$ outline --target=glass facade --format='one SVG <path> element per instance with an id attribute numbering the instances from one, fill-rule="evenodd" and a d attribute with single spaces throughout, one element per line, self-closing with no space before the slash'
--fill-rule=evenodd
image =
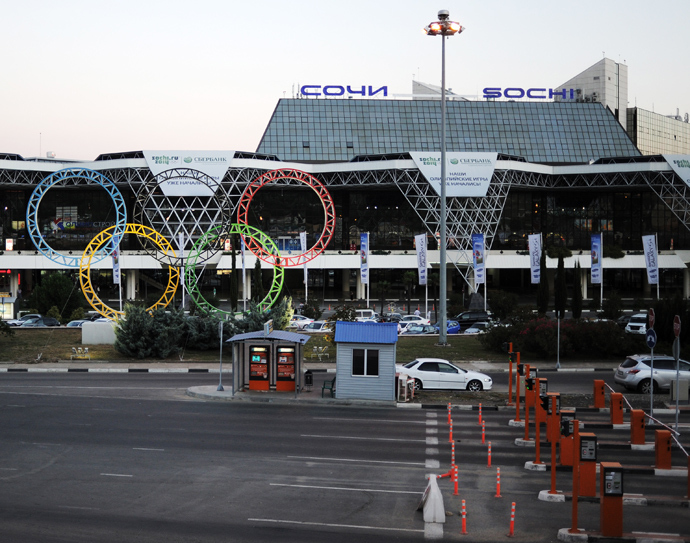
<path id="1" fill-rule="evenodd" d="M 669 117 L 637 108 L 629 108 L 627 112 L 628 120 L 627 125 L 630 136 L 643 155 L 674 154 L 690 154 L 690 124 L 674 117 Z"/>
<path id="2" fill-rule="evenodd" d="M 348 161 L 358 155 L 386 154 L 440 149 L 440 100 L 346 100 L 280 99 L 256 152 L 278 155 L 281 160 L 315 161 Z M 597 103 L 471 102 L 452 101 L 447 103 L 448 124 L 447 135 L 447 151 L 495 152 L 524 157 L 528 162 L 547 163 L 584 163 L 597 158 L 641 155 L 624 130 L 609 111 Z"/>

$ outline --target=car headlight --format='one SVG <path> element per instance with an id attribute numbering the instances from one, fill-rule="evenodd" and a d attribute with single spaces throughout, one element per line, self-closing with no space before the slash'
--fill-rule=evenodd
<path id="1" fill-rule="evenodd" d="M 488 377 L 483 380 L 486 382 L 491 382 L 492 380 L 492 379 Z"/>

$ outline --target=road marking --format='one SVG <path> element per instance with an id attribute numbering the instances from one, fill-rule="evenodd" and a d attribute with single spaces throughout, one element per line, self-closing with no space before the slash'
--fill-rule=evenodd
<path id="1" fill-rule="evenodd" d="M 319 457 L 303 456 L 288 456 L 288 458 L 311 460 L 329 461 L 350 462 L 365 463 L 363 462 L 370 463 L 388 464 L 399 465 L 414 465 L 420 466 L 424 465 L 420 462 L 400 462 L 392 461 L 370 460 L 353 459 L 341 458 Z"/>
<path id="2" fill-rule="evenodd" d="M 130 474 L 122 474 L 104 473 L 100 473 L 101 476 L 118 477 L 128 477 L 130 478 L 134 476 Z"/>
<path id="3" fill-rule="evenodd" d="M 425 420 L 404 420 L 382 419 L 373 419 L 365 418 L 367 419 L 355 418 L 345 418 L 341 419 L 333 417 L 313 417 L 313 420 L 326 420 L 343 421 L 366 422 L 389 423 L 416 424 L 429 424 L 429 421 Z"/>
<path id="4" fill-rule="evenodd" d="M 384 490 L 380 489 L 362 488 L 334 487 L 327 486 L 309 485 L 290 484 L 270 483 L 270 486 L 275 486 L 299 488 L 319 489 L 326 490 L 340 490 L 345 491 L 368 492 L 388 493 L 397 494 L 408 494 L 421 495 L 424 493 L 419 491 Z"/>
<path id="5" fill-rule="evenodd" d="M 438 445 L 439 443 L 439 442 L 438 438 L 432 437 L 428 437 L 423 441 L 428 445 Z"/>
<path id="6" fill-rule="evenodd" d="M 100 510 L 100 508 L 90 507 L 69 506 L 64 505 L 60 505 L 59 508 L 69 509 L 80 510 Z"/>
<path id="7" fill-rule="evenodd" d="M 338 528 L 347 528 L 369 530 L 393 531 L 402 532 L 424 533 L 425 530 L 400 528 L 392 528 L 372 526 L 339 524 L 323 523 L 312 522 L 296 521 L 275 519 L 248 518 L 248 521 L 284 524 L 291 524 L 307 526 L 318 526 Z"/>
<path id="8" fill-rule="evenodd" d="M 376 438 L 364 437 L 344 436 L 322 435 L 303 434 L 299 437 L 323 438 L 328 439 L 339 439 L 358 440 L 379 441 L 402 442 L 424 442 L 425 440 L 398 439 L 388 438 Z"/>
<path id="9" fill-rule="evenodd" d="M 133 447 L 133 450 L 148 451 L 158 451 L 162 452 L 166 450 L 165 449 L 157 448 L 143 448 Z"/>

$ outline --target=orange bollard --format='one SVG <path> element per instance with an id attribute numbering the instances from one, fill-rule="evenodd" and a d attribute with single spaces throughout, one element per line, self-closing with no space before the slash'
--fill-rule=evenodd
<path id="1" fill-rule="evenodd" d="M 485 423 L 486 422 L 482 421 L 482 438 L 481 443 L 484 444 L 485 442 Z"/>
<path id="2" fill-rule="evenodd" d="M 479 403 L 478 413 L 478 425 L 481 425 L 482 423 L 482 405 L 483 404 Z"/>
<path id="3" fill-rule="evenodd" d="M 500 489 L 501 484 L 500 483 L 500 468 L 501 467 L 497 468 L 497 472 L 496 489 L 496 493 L 495 497 L 497 498 L 501 498 Z"/>
<path id="4" fill-rule="evenodd" d="M 451 445 L 451 454 L 452 452 L 451 461 L 451 466 L 455 466 L 455 448 L 454 441 Z"/>
<path id="5" fill-rule="evenodd" d="M 462 511 L 461 509 L 462 515 L 462 535 L 467 535 L 466 518 L 466 505 L 465 500 L 462 500 Z"/>
<path id="6" fill-rule="evenodd" d="M 605 408 L 606 404 L 605 389 L 605 380 L 594 380 L 594 407 L 601 409 Z"/>
<path id="7" fill-rule="evenodd" d="M 515 502 L 512 502 L 511 510 L 510 525 L 510 531 L 508 535 L 509 537 L 513 537 L 514 536 L 514 532 L 515 512 Z"/>
<path id="8" fill-rule="evenodd" d="M 448 406 L 448 423 L 450 426 L 451 422 L 451 404 L 449 401 Z"/>
<path id="9" fill-rule="evenodd" d="M 644 411 L 640 409 L 634 409 L 630 411 L 631 423 L 631 444 L 645 444 L 645 425 L 646 419 Z"/>
<path id="10" fill-rule="evenodd" d="M 623 424 L 624 420 L 623 411 L 623 393 L 610 393 L 610 408 L 611 424 Z"/>
<path id="11" fill-rule="evenodd" d="M 453 443 L 453 427 L 452 420 L 450 424 L 449 441 L 451 443 Z"/>
<path id="12" fill-rule="evenodd" d="M 491 443 L 489 440 L 488 445 L 488 460 L 487 467 L 491 467 Z"/>
<path id="13" fill-rule="evenodd" d="M 457 496 L 458 494 L 458 467 L 459 466 L 455 465 L 451 467 L 452 472 L 453 470 L 454 478 L 454 491 L 453 495 Z"/>

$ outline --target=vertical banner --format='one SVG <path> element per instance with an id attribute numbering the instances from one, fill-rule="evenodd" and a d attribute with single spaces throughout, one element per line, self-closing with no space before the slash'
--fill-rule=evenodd
<path id="1" fill-rule="evenodd" d="M 360 237 L 361 273 L 361 280 L 362 284 L 369 285 L 369 267 L 368 263 L 369 253 L 369 233 L 362 233 Z"/>
<path id="2" fill-rule="evenodd" d="M 121 282 L 120 268 L 119 257 L 119 238 L 116 234 L 111 239 L 112 245 L 112 249 L 113 275 L 113 284 L 120 284 Z"/>
<path id="3" fill-rule="evenodd" d="M 427 241 L 426 234 L 415 235 L 415 243 L 418 269 L 419 285 L 427 285 Z"/>
<path id="4" fill-rule="evenodd" d="M 643 248 L 646 266 L 647 276 L 649 284 L 659 284 L 658 253 L 656 243 L 656 235 L 647 235 L 642 237 Z"/>
<path id="5" fill-rule="evenodd" d="M 542 248 L 541 245 L 541 234 L 532 234 L 528 236 L 530 264 L 531 278 L 531 284 L 536 284 L 540 283 L 540 265 Z"/>
<path id="6" fill-rule="evenodd" d="M 483 233 L 478 233 L 476 234 L 472 234 L 473 260 L 475 279 L 475 285 L 481 284 L 485 283 L 485 242 Z"/>
<path id="7" fill-rule="evenodd" d="M 300 235 L 300 239 L 301 251 L 304 255 L 307 251 L 307 236 L 306 232 L 300 232 L 299 237 Z M 308 275 L 307 264 L 305 261 L 304 266 L 304 284 L 307 285 L 308 279 Z"/>
<path id="8" fill-rule="evenodd" d="M 244 283 L 245 273 L 245 245 L 244 238 L 240 235 L 241 255 L 242 273 L 243 281 Z"/>
<path id="9" fill-rule="evenodd" d="M 592 284 L 602 284 L 602 266 L 603 254 L 602 233 L 591 234 L 591 280 Z"/>

